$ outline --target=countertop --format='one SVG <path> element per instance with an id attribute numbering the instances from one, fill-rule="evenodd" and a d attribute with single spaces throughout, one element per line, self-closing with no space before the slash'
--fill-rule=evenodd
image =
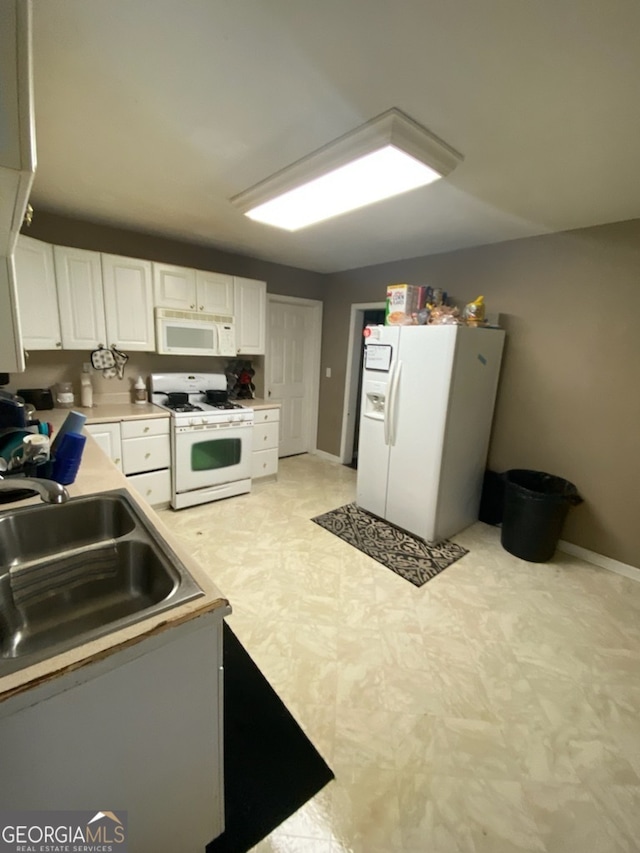
<path id="1" fill-rule="evenodd" d="M 99 493 L 116 489 L 126 489 L 130 498 L 175 552 L 204 593 L 201 597 L 98 639 L 19 671 L 0 678 L 0 702 L 70 671 L 104 658 L 124 648 L 218 608 L 228 608 L 228 602 L 199 564 L 165 526 L 155 512 L 133 489 L 129 488 L 125 477 L 106 456 L 91 437 L 88 435 L 80 469 L 75 483 L 67 487 L 71 497 Z M 85 410 L 92 423 L 120 419 L 169 416 L 167 412 L 152 405 L 125 404 Z M 64 408 L 39 413 L 57 429 L 68 413 Z M 3 511 L 39 503 L 38 497 L 3 505 Z M 50 511 L 55 513 L 56 507 L 51 506 Z"/>
<path id="2" fill-rule="evenodd" d="M 271 408 L 280 408 L 281 406 L 280 402 L 259 398 L 254 398 L 249 400 L 236 400 L 237 403 L 257 410 Z"/>
<path id="3" fill-rule="evenodd" d="M 44 421 L 50 421 L 54 427 L 63 422 L 68 412 L 72 410 L 86 415 L 88 424 L 95 424 L 126 420 L 136 420 L 161 417 L 170 417 L 169 411 L 151 403 L 138 404 L 132 403 L 120 403 L 106 402 L 97 404 L 90 408 L 84 408 L 80 406 L 74 406 L 70 409 L 55 408 L 47 412 L 36 412 L 37 417 Z"/>
<path id="4" fill-rule="evenodd" d="M 97 424 L 125 420 L 136 420 L 160 417 L 170 417 L 170 411 L 150 403 L 140 404 L 129 403 L 99 402 L 92 408 L 84 408 L 80 406 L 73 406 L 72 410 L 86 415 L 88 424 Z M 280 408 L 280 402 L 259 398 L 233 401 L 243 406 L 257 410 L 271 408 Z M 54 427 L 62 422 L 70 410 L 57 408 L 48 411 L 35 413 L 42 421 L 50 421 Z"/>

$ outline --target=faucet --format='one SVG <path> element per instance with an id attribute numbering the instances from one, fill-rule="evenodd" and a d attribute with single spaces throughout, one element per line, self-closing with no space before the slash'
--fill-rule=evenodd
<path id="1" fill-rule="evenodd" d="M 22 489 L 30 489 L 38 492 L 42 501 L 46 503 L 59 504 L 66 502 L 69 498 L 69 494 L 66 488 L 62 485 L 52 480 L 41 478 L 21 478 L 10 479 L 4 478 L 0 475 L 0 492 L 5 491 L 12 491 Z"/>

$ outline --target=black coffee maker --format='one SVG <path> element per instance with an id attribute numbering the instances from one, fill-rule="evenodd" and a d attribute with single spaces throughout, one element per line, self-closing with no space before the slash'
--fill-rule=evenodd
<path id="1" fill-rule="evenodd" d="M 27 425 L 28 415 L 23 399 L 12 393 L 0 388 L 0 430 L 8 428 L 23 428 Z M 9 383 L 9 374 L 0 374 L 0 387 Z"/>

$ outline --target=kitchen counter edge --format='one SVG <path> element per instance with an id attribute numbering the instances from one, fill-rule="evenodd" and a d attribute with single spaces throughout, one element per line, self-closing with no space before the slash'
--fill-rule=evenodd
<path id="1" fill-rule="evenodd" d="M 116 489 L 126 489 L 131 500 L 174 551 L 203 592 L 203 596 L 143 620 L 137 624 L 118 630 L 71 650 L 13 673 L 0 677 L 0 703 L 18 694 L 64 674 L 102 659 L 123 649 L 208 612 L 221 608 L 230 613 L 229 603 L 201 566 L 169 530 L 156 513 L 133 488 L 129 487 L 126 478 L 106 456 L 92 438 L 88 435 L 80 470 L 75 483 L 67 487 L 71 497 L 102 493 Z M 4 509 L 16 508 L 40 503 L 36 497 L 4 506 Z M 60 424 L 68 412 L 64 410 L 53 410 L 62 413 L 62 418 L 54 418 Z M 117 416 L 111 415 L 110 420 L 118 420 Z M 146 417 L 158 416 L 154 413 Z M 161 416 L 163 410 L 157 409 Z"/>

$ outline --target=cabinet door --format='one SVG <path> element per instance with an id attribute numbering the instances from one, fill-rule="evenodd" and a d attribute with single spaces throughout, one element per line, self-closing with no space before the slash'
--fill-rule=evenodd
<path id="1" fill-rule="evenodd" d="M 54 263 L 57 286 L 63 349 L 95 349 L 99 344 L 107 344 L 106 335 L 100 253 L 66 247 L 54 246 Z"/>
<path id="2" fill-rule="evenodd" d="M 90 434 L 103 451 L 120 470 L 122 470 L 122 460 L 120 422 L 114 422 L 112 423 L 94 424 L 85 426 L 86 432 Z"/>
<path id="3" fill-rule="evenodd" d="M 25 368 L 21 337 L 14 270 L 13 253 L 16 237 L 22 223 L 35 171 L 35 147 L 31 61 L 31 5 L 17 0 L 3 0 L 0 10 L 1 23 L 0 28 L 0 363 L 2 371 L 19 372 Z"/>
<path id="4" fill-rule="evenodd" d="M 169 504 L 171 497 L 171 478 L 169 469 L 165 469 L 148 473 L 136 474 L 128 477 L 128 484 L 134 487 L 138 492 L 150 505 L 154 506 L 160 504 Z"/>
<path id="5" fill-rule="evenodd" d="M 236 277 L 234 277 L 234 292 L 236 335 L 238 354 L 265 354 L 266 324 L 266 282 Z"/>
<path id="6" fill-rule="evenodd" d="M 21 235 L 18 238 L 14 257 L 20 321 L 24 349 L 30 350 L 51 350 L 61 347 L 61 335 L 53 255 L 53 247 L 47 243 Z"/>
<path id="7" fill-rule="evenodd" d="M 155 351 L 155 339 L 153 309 L 153 292 L 151 263 L 147 261 L 111 255 L 102 254 L 102 266 L 107 344 L 117 346 L 124 350 Z"/>
<path id="8" fill-rule="evenodd" d="M 155 306 L 183 310 L 197 310 L 196 289 L 196 270 L 160 263 L 153 263 L 153 281 Z"/>
<path id="9" fill-rule="evenodd" d="M 232 276 L 204 271 L 197 271 L 197 288 L 198 310 L 205 312 L 232 316 L 234 312 L 234 285 Z"/>
<path id="10" fill-rule="evenodd" d="M 125 474 L 134 474 L 166 468 L 170 467 L 170 440 L 169 435 L 155 435 L 149 437 L 141 438 L 123 439 L 122 444 L 123 469 Z"/>

